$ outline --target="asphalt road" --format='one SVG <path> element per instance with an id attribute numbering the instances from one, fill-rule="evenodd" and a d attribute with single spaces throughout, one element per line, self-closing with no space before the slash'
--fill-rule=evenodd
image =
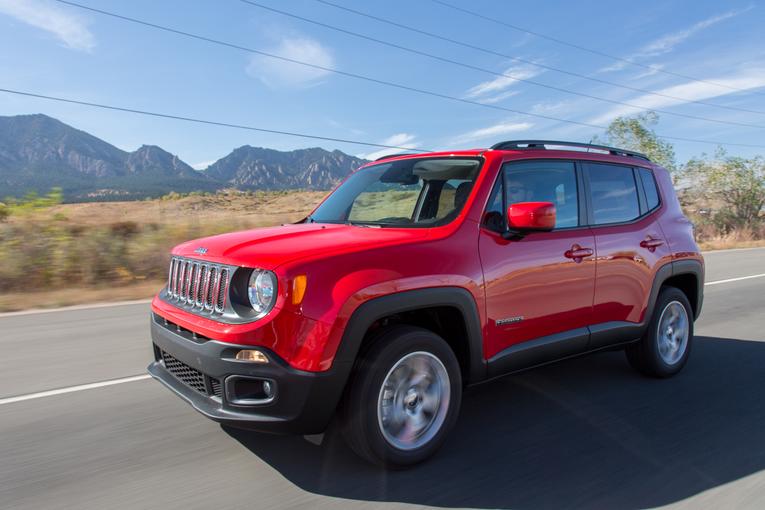
<path id="1" fill-rule="evenodd" d="M 298 437 L 269 436 L 226 430 L 202 417 L 154 380 L 143 380 L 3 404 L 4 398 L 145 373 L 150 357 L 147 304 L 0 317 L 0 508 L 164 508 L 311 508 L 454 508 L 634 508 L 655 507 L 762 508 L 765 503 L 765 277 L 709 285 L 692 355 L 683 373 L 670 380 L 645 379 L 630 370 L 621 352 L 607 352 L 561 363 L 481 385 L 466 393 L 460 420 L 444 449 L 430 462 L 408 471 L 386 472 L 359 461 L 336 436 L 327 436 L 320 447 Z M 707 253 L 707 282 L 765 273 L 765 249 Z"/>

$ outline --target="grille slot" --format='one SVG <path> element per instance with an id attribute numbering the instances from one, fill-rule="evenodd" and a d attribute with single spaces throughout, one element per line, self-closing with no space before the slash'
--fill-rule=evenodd
<path id="1" fill-rule="evenodd" d="M 191 308 L 195 311 L 213 314 L 223 314 L 226 308 L 232 270 L 225 266 L 177 257 L 173 257 L 170 263 L 168 278 L 167 295 L 178 303 Z"/>
<path id="2" fill-rule="evenodd" d="M 173 356 L 162 350 L 161 353 L 166 369 L 182 382 L 203 395 L 207 395 L 207 391 L 205 383 L 205 377 L 202 373 L 178 360 Z"/>
<path id="3" fill-rule="evenodd" d="M 210 378 L 212 394 L 217 397 L 222 398 L 222 386 L 220 380 L 215 378 Z"/>

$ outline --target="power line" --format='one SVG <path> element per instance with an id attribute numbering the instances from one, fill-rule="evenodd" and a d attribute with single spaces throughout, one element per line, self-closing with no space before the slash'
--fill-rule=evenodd
<path id="1" fill-rule="evenodd" d="M 369 36 L 274 8 L 249 0 L 239 0 L 243 3 L 329 29 L 386 46 L 391 47 L 446 63 L 496 76 L 503 77 L 564 93 L 613 104 L 624 106 L 642 111 L 650 110 L 662 114 L 722 124 L 761 129 L 765 129 L 765 125 L 752 124 L 741 122 L 716 119 L 658 109 L 652 109 L 622 101 L 609 99 L 543 83 L 531 79 L 519 77 L 511 74 L 498 72 L 467 63 L 444 57 Z"/>
<path id="2" fill-rule="evenodd" d="M 687 75 L 667 70 L 654 66 L 641 63 L 627 58 L 621 57 L 566 41 L 538 32 L 534 31 L 503 21 L 484 15 L 478 12 L 463 8 L 442 0 L 430 0 L 433 2 L 463 13 L 531 35 L 586 52 L 626 63 L 656 72 L 674 76 L 701 83 L 703 83 L 739 92 L 743 92 L 760 95 L 765 95 L 765 92 L 760 92 L 749 89 L 743 89 L 694 77 Z"/>
<path id="3" fill-rule="evenodd" d="M 320 70 L 377 84 L 461 103 L 527 116 L 603 130 L 608 127 L 599 125 L 535 113 L 520 111 L 494 104 L 489 104 L 439 93 L 384 80 L 327 67 L 298 60 L 199 35 L 125 16 L 83 5 L 67 0 L 55 0 L 58 2 L 93 12 L 175 34 L 219 45 L 244 51 L 283 61 L 293 63 Z M 660 138 L 696 143 L 757 148 L 765 148 L 765 146 L 745 144 L 730 142 L 721 142 L 664 135 L 656 135 Z"/>
<path id="4" fill-rule="evenodd" d="M 397 149 L 425 153 L 434 151 L 427 149 L 420 149 L 331 137 L 264 128 L 178 115 L 164 113 L 92 102 L 11 89 L 0 88 L 0 92 L 29 97 L 116 111 L 124 112 L 201 124 L 225 127 L 305 138 L 384 148 Z M 711 144 L 721 146 L 736 146 L 765 149 L 765 145 L 718 142 L 712 141 L 655 135 L 659 138 L 698 143 Z"/>
<path id="5" fill-rule="evenodd" d="M 505 58 L 518 62 L 594 82 L 659 97 L 682 101 L 686 103 L 696 104 L 729 110 L 759 114 L 765 114 L 765 111 L 755 110 L 706 102 L 707 101 L 694 100 L 610 81 L 540 63 L 512 55 L 507 54 L 424 30 L 408 25 L 331 2 L 327 0 L 313 0 L 319 3 L 406 30 L 484 53 Z"/>
<path id="6" fill-rule="evenodd" d="M 353 140 L 278 130 L 224 122 L 143 110 L 132 108 L 110 105 L 79 100 L 10 89 L 0 88 L 0 92 L 79 105 L 149 116 L 224 127 L 304 138 L 383 148 L 395 149 L 419 152 L 432 152 L 431 150 L 421 149 Z"/>

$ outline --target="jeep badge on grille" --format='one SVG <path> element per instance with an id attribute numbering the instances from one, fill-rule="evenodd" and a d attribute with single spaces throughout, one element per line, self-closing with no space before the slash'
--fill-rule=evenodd
<path id="1" fill-rule="evenodd" d="M 194 250 L 194 253 L 203 255 L 207 253 L 208 249 L 204 247 L 199 247 Z"/>

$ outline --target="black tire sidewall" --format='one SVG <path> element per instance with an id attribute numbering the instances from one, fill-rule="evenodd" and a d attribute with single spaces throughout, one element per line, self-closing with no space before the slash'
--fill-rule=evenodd
<path id="1" fill-rule="evenodd" d="M 456 422 L 461 404 L 462 384 L 459 364 L 451 348 L 441 337 L 428 330 L 412 327 L 395 327 L 380 336 L 364 358 L 360 372 L 353 383 L 359 385 L 352 392 L 350 405 L 357 408 L 350 411 L 355 414 L 354 426 L 361 428 L 354 433 L 362 433 L 367 457 L 380 464 L 390 467 L 403 467 L 418 463 L 429 457 L 439 449 Z M 377 410 L 379 392 L 385 378 L 390 370 L 400 359 L 409 354 L 418 351 L 427 352 L 437 357 L 446 368 L 450 384 L 450 397 L 449 408 L 443 424 L 431 441 L 417 449 L 411 450 L 400 450 L 389 443 L 383 435 L 378 423 Z"/>

